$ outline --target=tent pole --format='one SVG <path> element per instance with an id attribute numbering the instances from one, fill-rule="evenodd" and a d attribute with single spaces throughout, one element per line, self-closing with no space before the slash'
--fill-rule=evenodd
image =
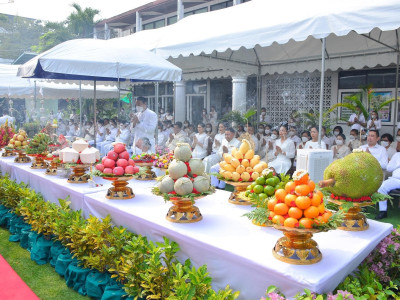
<path id="1" fill-rule="evenodd" d="M 94 80 L 94 147 L 98 146 L 96 145 L 97 129 L 97 118 L 96 116 L 97 112 L 96 89 L 96 80 Z"/>
<path id="2" fill-rule="evenodd" d="M 33 110 L 35 113 L 35 118 L 36 116 L 36 103 L 37 97 L 36 80 L 34 82 L 34 105 Z M 35 121 L 37 120 L 32 120 Z"/>
<path id="3" fill-rule="evenodd" d="M 321 76 L 320 96 L 319 109 L 319 122 L 318 143 L 320 149 L 321 147 L 321 134 L 322 126 L 323 108 L 324 88 L 325 65 L 325 58 L 326 42 L 326 38 L 322 38 L 322 57 Z"/>
<path id="4" fill-rule="evenodd" d="M 399 72 L 400 53 L 398 52 L 397 52 L 397 58 L 396 73 L 395 92 L 395 113 L 394 120 L 393 133 L 393 137 L 396 137 L 397 134 L 396 131 L 398 119 L 398 91 L 399 73 Z"/>
<path id="5" fill-rule="evenodd" d="M 79 136 L 82 137 L 82 129 L 83 125 L 82 120 L 82 94 L 81 79 L 79 82 L 79 99 L 80 115 L 80 125 Z"/>
<path id="6" fill-rule="evenodd" d="M 120 81 L 118 77 L 118 117 L 120 116 L 121 110 L 121 101 L 120 96 L 121 98 L 120 87 Z"/>
<path id="7" fill-rule="evenodd" d="M 157 82 L 155 82 L 155 110 L 158 120 L 159 110 L 158 100 L 159 96 L 159 83 Z M 154 149 L 156 149 L 156 147 L 158 144 L 158 124 L 157 124 L 155 132 L 155 142 Z"/>

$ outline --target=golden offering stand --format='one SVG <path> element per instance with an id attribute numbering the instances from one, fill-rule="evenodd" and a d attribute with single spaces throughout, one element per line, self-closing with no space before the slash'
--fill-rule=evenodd
<path id="1" fill-rule="evenodd" d="M 47 162 L 44 161 L 44 157 L 40 155 L 34 154 L 30 155 L 28 155 L 34 157 L 34 161 L 32 162 L 31 169 L 47 169 L 48 165 Z"/>
<path id="2" fill-rule="evenodd" d="M 17 163 L 27 163 L 31 162 L 31 159 L 28 157 L 27 156 L 24 150 L 15 150 L 15 151 L 18 155 L 19 156 L 15 158 L 14 162 Z"/>
<path id="3" fill-rule="evenodd" d="M 52 160 L 49 165 L 45 172 L 46 175 L 57 175 L 57 169 L 59 164 L 56 161 Z"/>
<path id="4" fill-rule="evenodd" d="M 189 198 L 184 198 L 174 197 L 169 199 L 173 204 L 173 206 L 169 208 L 169 210 L 166 216 L 166 219 L 171 222 L 178 223 L 194 223 L 202 220 L 202 215 L 198 207 L 194 206 L 195 200 L 205 196 L 196 197 L 192 200 Z"/>
<path id="5" fill-rule="evenodd" d="M 352 202 L 354 206 L 350 208 L 346 213 L 344 210 L 344 220 L 342 224 L 338 229 L 348 231 L 364 231 L 368 229 L 369 225 L 367 222 L 366 216 L 361 212 L 361 208 L 364 207 L 373 205 L 373 202 Z M 339 209 L 343 211 L 342 205 L 348 201 L 343 201 L 339 200 L 329 199 L 329 202 L 339 205 Z"/>
<path id="6" fill-rule="evenodd" d="M 291 228 L 283 226 L 275 225 L 273 226 L 284 233 L 284 237 L 279 238 L 274 247 L 272 251 L 273 256 L 277 259 L 286 263 L 298 265 L 309 265 L 314 264 L 318 262 L 322 259 L 322 255 L 318 247 L 317 242 L 312 239 L 313 234 L 321 231 L 317 229 L 307 229 Z"/>
<path id="7" fill-rule="evenodd" d="M 239 182 L 227 181 L 223 181 L 228 184 L 233 186 L 234 190 L 231 194 L 228 201 L 233 204 L 240 205 L 251 205 L 252 203 L 246 199 L 246 197 L 241 196 L 241 193 L 246 191 L 247 187 L 252 183 L 250 182 Z"/>
<path id="8" fill-rule="evenodd" d="M 67 181 L 70 183 L 88 183 L 88 181 L 90 177 L 90 175 L 85 173 L 85 170 L 91 165 L 87 165 L 83 164 L 81 165 L 71 166 L 71 168 L 73 171 L 74 172 L 70 175 L 69 176 Z"/>
<path id="9" fill-rule="evenodd" d="M 135 161 L 135 165 L 139 167 L 144 167 L 145 169 L 145 173 L 141 175 L 137 176 L 135 176 L 135 179 L 140 180 L 154 180 L 158 177 L 156 175 L 152 170 L 153 162 L 149 162 L 145 163 L 146 162 L 138 163 L 140 162 L 136 163 Z"/>
<path id="10" fill-rule="evenodd" d="M 107 199 L 120 200 L 124 200 L 131 199 L 135 197 L 135 195 L 133 192 L 132 188 L 128 187 L 128 181 L 135 177 L 132 176 L 126 176 L 122 177 L 101 177 L 104 179 L 112 182 L 113 187 L 109 188 L 107 192 L 106 197 Z"/>
<path id="11" fill-rule="evenodd" d="M 10 157 L 15 156 L 14 150 L 8 149 L 4 149 L 4 152 L 2 153 L 2 157 Z"/>

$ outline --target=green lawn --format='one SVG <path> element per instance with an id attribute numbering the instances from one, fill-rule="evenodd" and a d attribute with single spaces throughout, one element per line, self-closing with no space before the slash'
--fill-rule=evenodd
<path id="1" fill-rule="evenodd" d="M 67 287 L 64 278 L 60 277 L 50 265 L 49 263 L 45 265 L 39 265 L 30 259 L 30 254 L 27 250 L 20 247 L 19 243 L 9 242 L 8 240 L 10 235 L 8 230 L 0 227 L 0 253 L 24 281 L 40 299 L 63 299 L 67 300 L 80 299 L 91 299 L 88 297 L 84 297 L 74 290 Z"/>

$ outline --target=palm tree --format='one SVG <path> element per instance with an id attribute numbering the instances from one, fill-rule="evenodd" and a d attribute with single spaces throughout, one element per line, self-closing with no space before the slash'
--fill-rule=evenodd
<path id="1" fill-rule="evenodd" d="M 68 17 L 66 23 L 67 21 L 68 26 L 72 33 L 76 35 L 80 38 L 84 37 L 88 37 L 92 34 L 95 23 L 94 19 L 100 12 L 99 10 L 90 8 L 85 8 L 83 11 L 81 6 L 77 3 L 73 3 L 71 7 L 75 8 L 76 12 L 72 12 Z"/>

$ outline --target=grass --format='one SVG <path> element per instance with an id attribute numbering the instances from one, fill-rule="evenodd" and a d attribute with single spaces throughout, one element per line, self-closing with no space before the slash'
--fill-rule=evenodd
<path id="1" fill-rule="evenodd" d="M 77 292 L 72 289 L 68 288 L 63 277 L 59 276 L 51 266 L 49 263 L 45 265 L 39 265 L 30 259 L 30 254 L 27 250 L 20 247 L 18 243 L 8 241 L 10 235 L 8 230 L 0 227 L 0 253 L 16 272 L 40 299 L 56 299 L 58 300 L 63 299 L 67 300 L 82 299 L 89 299 L 91 298 L 82 296 Z"/>
<path id="2" fill-rule="evenodd" d="M 392 224 L 396 229 L 400 224 L 400 217 L 399 198 L 394 198 L 391 204 L 389 200 L 388 203 L 388 217 L 380 220 L 379 221 Z M 367 215 L 367 218 L 374 219 L 375 217 L 379 212 L 378 206 L 374 207 L 368 207 L 366 211 Z"/>

